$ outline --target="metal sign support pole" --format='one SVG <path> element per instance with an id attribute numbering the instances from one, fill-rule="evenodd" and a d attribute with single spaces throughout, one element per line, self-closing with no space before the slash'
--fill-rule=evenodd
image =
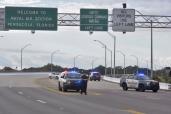
<path id="1" fill-rule="evenodd" d="M 153 23 L 151 19 L 151 78 L 153 78 Z"/>

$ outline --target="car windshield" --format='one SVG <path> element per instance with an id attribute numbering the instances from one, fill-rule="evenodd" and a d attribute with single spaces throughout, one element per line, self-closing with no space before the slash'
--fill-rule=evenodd
<path id="1" fill-rule="evenodd" d="M 137 79 L 140 80 L 148 80 L 151 79 L 147 76 L 137 76 Z"/>
<path id="2" fill-rule="evenodd" d="M 97 73 L 93 73 L 94 76 L 99 76 L 101 74 Z"/>
<path id="3" fill-rule="evenodd" d="M 67 76 L 67 78 L 72 79 L 81 79 L 81 74 L 77 73 L 68 73 Z"/>

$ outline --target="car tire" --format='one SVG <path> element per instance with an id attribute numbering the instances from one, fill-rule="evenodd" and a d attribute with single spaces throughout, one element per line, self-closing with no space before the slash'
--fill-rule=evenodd
<path id="1" fill-rule="evenodd" d="M 151 90 L 156 93 L 157 92 L 159 91 L 156 89 Z"/>
<path id="2" fill-rule="evenodd" d="M 145 86 L 143 84 L 139 84 L 138 90 L 141 92 L 145 92 Z"/>
<path id="3" fill-rule="evenodd" d="M 52 76 L 49 76 L 49 79 L 52 79 Z"/>
<path id="4" fill-rule="evenodd" d="M 123 83 L 122 86 L 123 90 L 126 91 L 128 90 L 127 84 L 125 83 Z"/>
<path id="5" fill-rule="evenodd" d="M 58 90 L 61 91 L 62 91 L 62 89 L 60 85 L 60 83 L 58 83 Z"/>
<path id="6" fill-rule="evenodd" d="M 63 92 L 67 92 L 67 90 L 63 84 L 62 90 Z"/>
<path id="7" fill-rule="evenodd" d="M 65 92 L 67 92 L 67 88 L 66 90 L 63 86 L 62 89 L 62 91 Z"/>
<path id="8" fill-rule="evenodd" d="M 81 90 L 77 89 L 76 92 L 79 92 Z"/>
<path id="9" fill-rule="evenodd" d="M 158 88 L 157 87 L 153 87 L 152 91 L 154 92 L 158 92 Z"/>

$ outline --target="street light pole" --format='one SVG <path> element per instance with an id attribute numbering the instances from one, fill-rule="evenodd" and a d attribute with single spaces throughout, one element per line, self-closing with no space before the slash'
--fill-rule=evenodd
<path id="1" fill-rule="evenodd" d="M 133 57 L 137 60 L 137 74 L 138 72 L 138 57 L 134 55 L 130 55 Z"/>
<path id="2" fill-rule="evenodd" d="M 23 62 L 22 57 L 23 53 L 22 55 L 24 49 L 29 46 L 31 46 L 31 44 L 26 44 L 25 46 L 21 48 L 21 70 L 22 72 L 22 68 Z"/>
<path id="3" fill-rule="evenodd" d="M 109 32 L 107 32 L 109 36 L 112 36 L 110 37 L 114 39 L 114 43 L 113 47 L 114 45 L 113 50 L 113 57 L 114 55 L 113 62 L 113 74 L 115 78 L 115 59 L 116 53 L 115 55 L 116 49 L 116 36 L 112 34 Z"/>
<path id="4" fill-rule="evenodd" d="M 53 55 L 61 50 L 56 50 L 52 52 L 51 55 L 51 74 L 53 71 L 53 65 L 52 67 L 53 61 Z"/>
<path id="5" fill-rule="evenodd" d="M 105 49 L 105 76 L 107 73 L 107 69 L 106 66 L 107 68 L 106 57 L 107 59 L 106 54 L 107 46 L 105 44 L 98 40 L 93 40 L 96 42 L 100 43 Z"/>
<path id="6" fill-rule="evenodd" d="M 147 70 L 147 77 L 148 75 L 148 60 L 146 60 Z"/>
<path id="7" fill-rule="evenodd" d="M 92 68 L 92 72 L 94 68 L 94 63 L 96 60 L 95 58 L 94 60 L 92 60 L 91 64 Z"/>
<path id="8" fill-rule="evenodd" d="M 111 77 L 112 75 L 112 49 L 111 51 L 108 47 L 107 49 L 111 54 Z"/>
<path id="9" fill-rule="evenodd" d="M 107 47 L 108 46 L 104 45 L 105 49 L 105 77 L 107 74 Z"/>
<path id="10" fill-rule="evenodd" d="M 116 51 L 119 52 L 122 56 L 123 54 L 124 60 L 124 76 L 126 74 L 125 67 L 125 61 L 126 63 L 125 58 L 126 55 L 121 51 Z"/>
<path id="11" fill-rule="evenodd" d="M 76 58 L 77 58 L 82 55 L 76 55 L 78 56 L 74 56 L 74 70 L 76 66 Z"/>
<path id="12" fill-rule="evenodd" d="M 96 60 L 92 60 L 91 64 L 92 66 L 92 72 L 94 68 L 94 61 Z"/>

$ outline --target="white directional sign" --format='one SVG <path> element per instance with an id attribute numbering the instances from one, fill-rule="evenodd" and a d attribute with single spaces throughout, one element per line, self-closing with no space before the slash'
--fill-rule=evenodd
<path id="1" fill-rule="evenodd" d="M 5 18 L 5 9 L 4 8 L 0 8 L 0 30 L 4 30 Z"/>
<path id="2" fill-rule="evenodd" d="M 134 32 L 135 30 L 135 10 L 133 9 L 113 9 L 113 14 L 112 19 L 113 23 L 112 27 L 113 31 L 129 32 Z"/>

